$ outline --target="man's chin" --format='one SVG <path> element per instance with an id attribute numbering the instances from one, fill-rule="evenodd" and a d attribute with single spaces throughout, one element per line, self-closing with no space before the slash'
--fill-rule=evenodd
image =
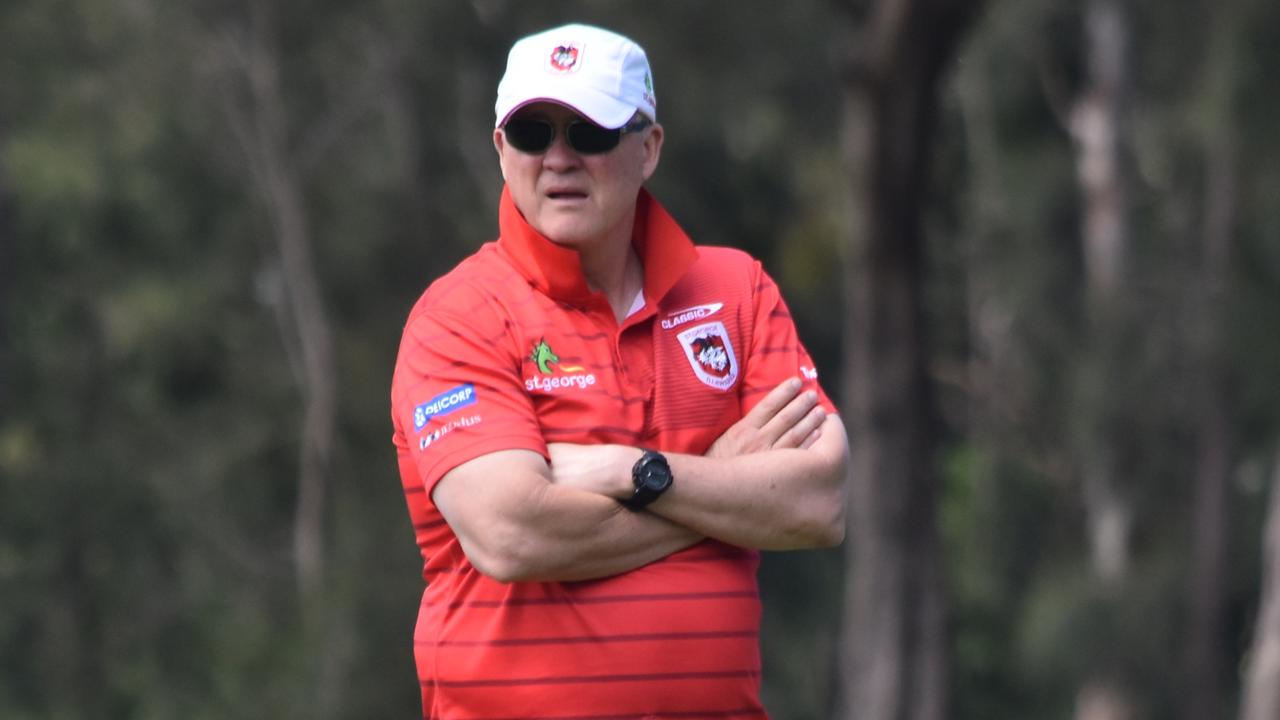
<path id="1" fill-rule="evenodd" d="M 574 223 L 561 223 L 554 222 L 546 224 L 544 228 L 538 229 L 541 234 L 556 245 L 569 249 L 577 250 L 592 244 L 595 234 L 578 224 Z"/>

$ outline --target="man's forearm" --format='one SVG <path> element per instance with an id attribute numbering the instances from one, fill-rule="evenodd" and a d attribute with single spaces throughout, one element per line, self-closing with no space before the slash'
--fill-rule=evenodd
<path id="1" fill-rule="evenodd" d="M 725 458 L 715 458 L 676 454 L 667 454 L 675 480 L 670 490 L 648 507 L 648 511 L 719 540 L 744 547 L 777 550 L 832 546 L 841 542 L 844 533 L 845 485 L 847 447 L 843 430 L 837 417 L 831 416 L 824 423 L 822 436 L 813 447 L 777 449 Z"/>
<path id="2" fill-rule="evenodd" d="M 703 537 L 689 528 L 657 515 L 631 513 L 614 501 L 588 492 L 548 485 L 548 491 L 522 511 L 513 512 L 507 519 L 510 541 L 505 545 L 504 579 L 508 581 L 568 581 L 592 579 L 614 575 L 640 567 L 699 542 Z"/>
<path id="3" fill-rule="evenodd" d="M 484 574 L 504 582 L 533 580 L 560 581 L 592 579 L 626 572 L 701 541 L 698 533 L 655 515 L 630 513 L 610 498 L 575 488 L 551 485 L 543 458 L 525 451 L 505 451 L 471 461 L 446 475 L 435 488 L 432 498 L 456 534 L 469 561 Z"/>
<path id="4" fill-rule="evenodd" d="M 740 546 L 762 549 L 790 549 L 836 545 L 843 539 L 847 445 L 844 429 L 836 416 L 826 417 L 815 442 L 801 447 L 782 447 L 731 455 L 697 456 L 666 452 L 675 480 L 670 488 L 644 512 L 659 515 L 706 536 Z M 631 467 L 642 454 L 641 449 L 615 445 L 603 446 L 551 445 L 553 475 L 557 485 L 578 488 L 622 501 L 632 494 Z"/>

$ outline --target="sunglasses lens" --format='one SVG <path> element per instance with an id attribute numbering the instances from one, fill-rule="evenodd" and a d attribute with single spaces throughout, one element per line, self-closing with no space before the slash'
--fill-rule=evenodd
<path id="1" fill-rule="evenodd" d="M 508 142 L 519 151 L 530 154 L 538 154 L 546 151 L 552 143 L 556 130 L 554 125 L 547 121 L 539 119 L 514 119 L 509 121 L 502 127 Z M 598 154 L 612 151 L 620 142 L 624 130 L 618 129 L 607 129 L 589 122 L 579 120 L 569 123 L 565 129 L 568 145 L 575 151 L 582 154 Z"/>
<path id="2" fill-rule="evenodd" d="M 597 154 L 610 151 L 620 143 L 621 131 L 617 129 L 607 129 L 588 122 L 577 122 L 569 125 L 567 129 L 568 144 L 576 151 L 583 154 Z"/>
<path id="3" fill-rule="evenodd" d="M 548 122 L 536 120 L 509 120 L 502 128 L 507 139 L 517 150 L 527 153 L 539 153 L 545 151 L 551 143 L 554 133 L 554 127 Z"/>

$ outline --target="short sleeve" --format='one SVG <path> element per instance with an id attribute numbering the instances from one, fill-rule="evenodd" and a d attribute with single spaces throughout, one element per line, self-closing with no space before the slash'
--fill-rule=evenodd
<path id="1" fill-rule="evenodd" d="M 753 303 L 754 321 L 742 393 L 743 413 L 748 412 L 769 392 L 786 379 L 800 376 L 806 389 L 818 390 L 820 405 L 831 414 L 838 411 L 819 383 L 817 370 L 810 355 L 799 339 L 792 316 L 776 284 L 758 263 L 755 263 Z"/>
<path id="2" fill-rule="evenodd" d="M 510 338 L 504 321 L 482 313 L 470 316 L 427 309 L 411 318 L 403 335 L 392 382 L 392 411 L 396 442 L 402 456 L 408 454 L 428 495 L 440 477 L 460 464 L 489 453 L 509 449 L 528 449 L 546 456 L 546 447 L 520 373 L 520 352 Z"/>

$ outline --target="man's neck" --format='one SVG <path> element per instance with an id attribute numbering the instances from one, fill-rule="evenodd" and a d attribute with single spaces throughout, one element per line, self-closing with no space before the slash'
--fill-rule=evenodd
<path id="1" fill-rule="evenodd" d="M 581 249 L 579 253 L 582 270 L 590 288 L 605 295 L 613 310 L 616 318 L 620 323 L 629 313 L 637 295 L 643 288 L 643 266 L 631 243 L 631 222 L 623 225 L 626 234 L 619 232 L 605 242 Z"/>

